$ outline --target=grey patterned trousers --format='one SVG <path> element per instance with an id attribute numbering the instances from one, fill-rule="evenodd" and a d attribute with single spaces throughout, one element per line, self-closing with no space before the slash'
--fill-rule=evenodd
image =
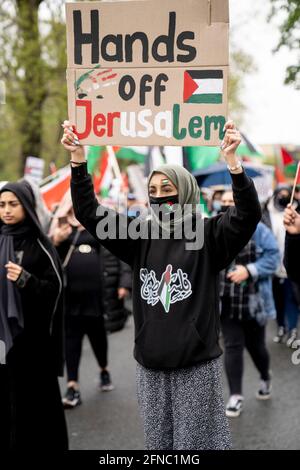
<path id="1" fill-rule="evenodd" d="M 215 359 L 202 364 L 187 368 L 166 371 L 154 370 L 146 368 L 137 363 L 136 375 L 137 379 L 137 394 L 140 411 L 144 426 L 146 450 L 223 450 L 231 448 L 231 438 L 227 419 L 225 413 L 225 407 L 223 397 L 220 359 Z"/>

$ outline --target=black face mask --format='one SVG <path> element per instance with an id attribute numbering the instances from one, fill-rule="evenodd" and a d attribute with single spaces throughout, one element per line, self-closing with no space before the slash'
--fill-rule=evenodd
<path id="1" fill-rule="evenodd" d="M 279 197 L 275 198 L 274 204 L 275 206 L 276 207 L 281 210 L 285 209 L 288 204 L 289 204 L 290 200 L 291 199 L 287 196 L 281 196 L 283 197 Z"/>
<path id="2" fill-rule="evenodd" d="M 231 207 L 233 206 L 231 206 L 221 205 L 221 209 L 220 212 L 225 212 Z"/>
<path id="3" fill-rule="evenodd" d="M 179 203 L 179 200 L 178 195 L 172 195 L 168 196 L 162 197 L 157 197 L 149 196 L 150 205 L 156 205 L 160 207 L 155 210 L 159 209 L 161 214 L 165 214 L 172 213 L 172 206 Z"/>

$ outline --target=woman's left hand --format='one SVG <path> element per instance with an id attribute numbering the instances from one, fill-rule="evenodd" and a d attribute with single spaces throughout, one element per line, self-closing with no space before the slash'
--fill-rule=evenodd
<path id="1" fill-rule="evenodd" d="M 14 282 L 17 281 L 22 272 L 23 268 L 20 266 L 10 261 L 5 265 L 5 267 L 7 270 L 7 279 L 8 279 Z"/>
<path id="2" fill-rule="evenodd" d="M 225 134 L 221 147 L 222 152 L 226 160 L 230 165 L 232 158 L 235 158 L 235 153 L 237 149 L 237 148 L 241 142 L 241 136 L 238 130 L 237 130 L 233 121 L 229 121 L 225 124 L 224 128 L 225 130 Z"/>
<path id="3" fill-rule="evenodd" d="M 227 278 L 231 281 L 235 283 L 239 284 L 249 278 L 249 273 L 247 269 L 244 266 L 240 265 L 236 265 L 236 269 L 235 270 L 228 273 Z"/>

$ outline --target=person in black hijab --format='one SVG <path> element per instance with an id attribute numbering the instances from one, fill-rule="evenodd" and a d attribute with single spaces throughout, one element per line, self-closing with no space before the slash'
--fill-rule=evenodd
<path id="1" fill-rule="evenodd" d="M 55 249 L 43 232 L 36 214 L 34 196 L 30 186 L 24 182 L 9 183 L 0 189 L 0 283 L 1 287 L 0 306 L 0 412 L 1 419 L 0 434 L 1 449 L 8 449 L 12 450 L 41 448 L 55 450 L 66 450 L 68 446 L 67 432 L 57 376 L 63 374 L 63 316 L 62 277 L 59 259 Z"/>

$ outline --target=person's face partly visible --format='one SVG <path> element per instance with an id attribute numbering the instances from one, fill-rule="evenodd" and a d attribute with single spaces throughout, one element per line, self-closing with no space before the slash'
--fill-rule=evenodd
<path id="1" fill-rule="evenodd" d="M 219 201 L 221 202 L 222 197 L 223 193 L 221 192 L 215 192 L 213 196 L 213 201 Z"/>
<path id="2" fill-rule="evenodd" d="M 161 173 L 155 173 L 152 177 L 149 183 L 149 196 L 156 197 L 162 197 L 178 195 L 178 192 L 176 187 L 175 186 L 167 176 Z"/>
<path id="3" fill-rule="evenodd" d="M 23 207 L 19 200 L 13 192 L 6 191 L 0 194 L 0 217 L 3 223 L 9 225 L 17 224 L 25 219 L 25 212 Z"/>
<path id="4" fill-rule="evenodd" d="M 227 191 L 222 195 L 221 202 L 222 206 L 230 207 L 235 205 L 233 198 L 233 193 L 231 191 Z"/>
<path id="5" fill-rule="evenodd" d="M 284 198 L 289 198 L 290 194 L 288 190 L 284 189 L 280 191 L 277 196 L 277 199 Z"/>

